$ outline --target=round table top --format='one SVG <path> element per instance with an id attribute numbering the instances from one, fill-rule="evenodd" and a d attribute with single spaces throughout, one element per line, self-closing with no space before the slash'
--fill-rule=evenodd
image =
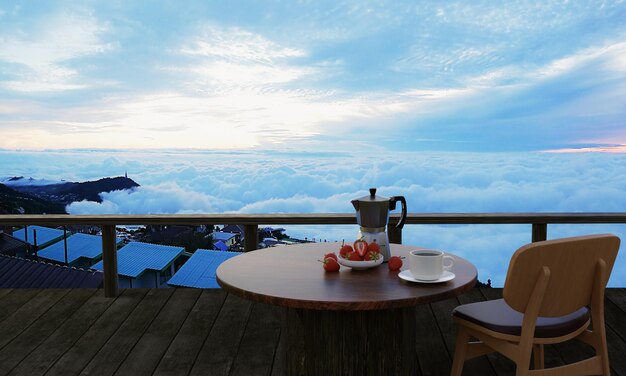
<path id="1" fill-rule="evenodd" d="M 477 278 L 477 270 L 471 263 L 460 257 L 446 253 L 455 258 L 452 270 L 456 277 L 448 282 L 428 284 L 408 282 L 398 277 L 398 271 L 389 271 L 386 263 L 374 268 L 365 270 L 353 270 L 342 265 L 339 272 L 325 272 L 320 261 L 325 253 L 334 252 L 338 254 L 340 243 L 332 243 L 308 243 L 275 247 L 249 252 L 232 258 L 221 264 L 217 271 L 217 281 L 226 291 L 248 299 L 270 304 L 294 308 L 326 310 L 373 310 L 398 308 L 433 302 L 449 298 L 469 290 L 475 285 Z M 421 249 L 420 247 L 390 244 L 391 256 L 397 255 L 407 257 L 411 250 Z M 405 257 L 401 271 L 409 268 L 409 260 Z"/>

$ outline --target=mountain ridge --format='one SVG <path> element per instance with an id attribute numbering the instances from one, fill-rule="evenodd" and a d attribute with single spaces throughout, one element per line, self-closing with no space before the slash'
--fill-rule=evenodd
<path id="1" fill-rule="evenodd" d="M 107 177 L 92 181 L 80 182 L 63 182 L 43 185 L 39 184 L 29 185 L 24 183 L 9 186 L 0 183 L 0 208 L 13 214 L 25 213 L 30 214 L 53 213 L 66 213 L 65 207 L 73 202 L 86 200 L 98 202 L 102 202 L 101 193 L 118 190 L 133 189 L 141 185 L 127 177 L 121 176 L 119 177 Z M 22 177 L 15 177 L 8 180 L 17 179 Z M 37 180 L 30 178 L 33 182 Z"/>

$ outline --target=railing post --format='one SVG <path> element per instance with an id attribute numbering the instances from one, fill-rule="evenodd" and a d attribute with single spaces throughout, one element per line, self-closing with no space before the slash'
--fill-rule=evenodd
<path id="1" fill-rule="evenodd" d="M 396 224 L 388 224 L 387 229 L 389 241 L 391 243 L 398 244 L 402 244 L 402 229 L 396 227 Z"/>
<path id="2" fill-rule="evenodd" d="M 258 248 L 258 225 L 244 225 L 244 251 L 247 252 L 255 250 Z"/>
<path id="3" fill-rule="evenodd" d="M 547 223 L 533 223 L 532 226 L 532 242 L 534 242 L 543 241 L 547 239 Z"/>
<path id="4" fill-rule="evenodd" d="M 115 225 L 102 225 L 102 242 L 103 260 L 104 282 L 104 287 L 105 297 L 117 297 L 119 284 L 118 279 L 116 234 Z"/>

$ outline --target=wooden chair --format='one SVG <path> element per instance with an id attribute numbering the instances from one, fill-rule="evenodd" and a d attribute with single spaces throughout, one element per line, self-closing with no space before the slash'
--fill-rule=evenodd
<path id="1" fill-rule="evenodd" d="M 496 351 L 516 362 L 516 375 L 610 375 L 604 316 L 604 291 L 617 255 L 620 239 L 612 234 L 604 234 L 561 239 L 532 243 L 519 248 L 511 258 L 501 299 L 461 305 L 453 311 L 453 316 L 459 327 L 451 374 L 455 376 L 461 375 L 465 360 Z M 566 341 L 575 337 L 589 344 L 595 349 L 596 355 L 588 359 L 558 367 L 544 369 L 543 345 Z M 529 370 L 531 353 L 534 359 L 534 370 Z M 467 343 L 473 337 L 479 340 Z M 593 331 L 589 326 L 593 322 Z"/>

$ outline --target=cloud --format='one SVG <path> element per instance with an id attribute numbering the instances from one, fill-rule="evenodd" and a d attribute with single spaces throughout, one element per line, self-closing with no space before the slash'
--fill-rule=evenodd
<path id="1" fill-rule="evenodd" d="M 26 30 L 16 30 L 0 39 L 0 62 L 11 63 L 14 68 L 10 70 L 14 79 L 6 80 L 0 84 L 9 90 L 25 92 L 38 92 L 76 90 L 88 87 L 85 78 L 80 76 L 79 71 L 71 65 L 71 60 L 79 58 L 103 53 L 111 49 L 111 45 L 102 41 L 100 36 L 106 32 L 106 26 L 98 22 L 92 14 L 85 12 L 61 12 L 54 14 L 49 14 L 37 20 L 38 24 L 33 28 Z"/>

